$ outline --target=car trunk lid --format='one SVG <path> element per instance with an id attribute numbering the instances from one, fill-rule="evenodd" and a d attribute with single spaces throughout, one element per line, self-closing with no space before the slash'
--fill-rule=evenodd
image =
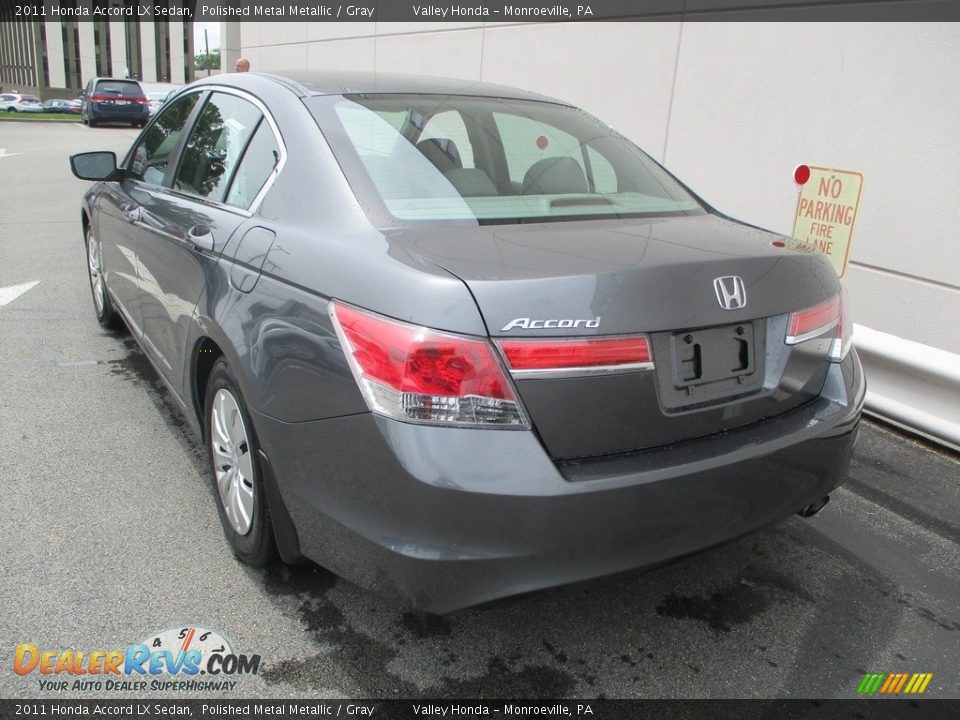
<path id="1" fill-rule="evenodd" d="M 680 217 L 508 225 L 423 227 L 400 231 L 389 238 L 393 248 L 439 265 L 461 279 L 472 293 L 493 339 L 560 338 L 646 334 L 652 349 L 653 367 L 610 373 L 551 375 L 515 374 L 518 391 L 548 452 L 560 460 L 634 451 L 716 433 L 789 411 L 818 396 L 826 375 L 829 340 L 818 340 L 791 347 L 784 343 L 788 313 L 819 303 L 839 291 L 837 280 L 822 257 L 776 235 L 710 214 Z M 724 296 L 737 289 L 730 278 L 739 278 L 746 298 L 743 307 L 723 308 Z"/>

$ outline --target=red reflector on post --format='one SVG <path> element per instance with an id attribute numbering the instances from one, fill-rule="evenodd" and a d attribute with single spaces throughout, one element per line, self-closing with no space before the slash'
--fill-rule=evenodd
<path id="1" fill-rule="evenodd" d="M 840 321 L 841 307 L 840 296 L 838 295 L 825 302 L 800 311 L 795 312 L 790 315 L 787 332 L 786 343 L 792 345 L 820 335 L 837 326 Z"/>
<path id="2" fill-rule="evenodd" d="M 596 372 L 638 369 L 651 369 L 652 357 L 647 336 L 636 336 L 609 338 L 548 339 L 538 340 L 500 340 L 499 344 L 510 368 L 516 374 L 571 374 L 575 371 L 592 371 Z"/>

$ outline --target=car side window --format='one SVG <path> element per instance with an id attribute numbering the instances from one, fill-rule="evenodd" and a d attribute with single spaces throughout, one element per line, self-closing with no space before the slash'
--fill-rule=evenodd
<path id="1" fill-rule="evenodd" d="M 199 93 L 191 93 L 164 107 L 156 120 L 144 134 L 133 152 L 128 174 L 135 179 L 154 185 L 162 185 L 172 153 L 177 145 L 186 123 L 199 97 Z"/>
<path id="2" fill-rule="evenodd" d="M 617 176 L 613 167 L 606 157 L 592 147 L 587 146 L 587 153 L 590 164 L 590 173 L 594 186 L 595 193 L 608 194 L 617 193 L 619 189 Z"/>
<path id="3" fill-rule="evenodd" d="M 249 208 L 279 162 L 280 152 L 276 137 L 267 120 L 262 120 L 248 145 L 238 166 L 225 200 L 226 204 L 245 209 Z"/>
<path id="4" fill-rule="evenodd" d="M 232 175 L 240 157 L 262 117 L 261 112 L 250 102 L 234 95 L 214 92 L 204 106 L 187 140 L 173 186 L 176 189 L 216 202 L 223 202 Z"/>

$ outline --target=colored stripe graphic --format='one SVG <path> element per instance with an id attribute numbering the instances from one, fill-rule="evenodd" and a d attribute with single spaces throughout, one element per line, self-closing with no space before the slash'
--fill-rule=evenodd
<path id="1" fill-rule="evenodd" d="M 898 678 L 898 674 L 888 674 L 885 681 L 880 689 L 880 694 L 886 694 L 895 683 L 896 678 Z"/>
<path id="2" fill-rule="evenodd" d="M 858 694 L 874 694 L 879 688 L 881 683 L 886 676 L 885 674 L 867 673 L 858 688 Z"/>
<path id="3" fill-rule="evenodd" d="M 877 693 L 890 695 L 897 694 L 922 694 L 932 679 L 932 673 L 867 673 L 863 677 L 856 690 L 858 695 L 871 694 Z"/>

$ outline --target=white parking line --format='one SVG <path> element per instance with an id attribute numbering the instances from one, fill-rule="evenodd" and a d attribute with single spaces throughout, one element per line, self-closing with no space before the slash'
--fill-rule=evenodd
<path id="1" fill-rule="evenodd" d="M 40 281 L 33 281 L 11 286 L 0 288 L 0 307 L 8 304 L 37 285 Z"/>
<path id="2" fill-rule="evenodd" d="M 5 148 L 0 148 L 0 159 L 4 159 L 3 158 L 16 156 L 22 154 L 20 153 L 7 153 Z"/>

